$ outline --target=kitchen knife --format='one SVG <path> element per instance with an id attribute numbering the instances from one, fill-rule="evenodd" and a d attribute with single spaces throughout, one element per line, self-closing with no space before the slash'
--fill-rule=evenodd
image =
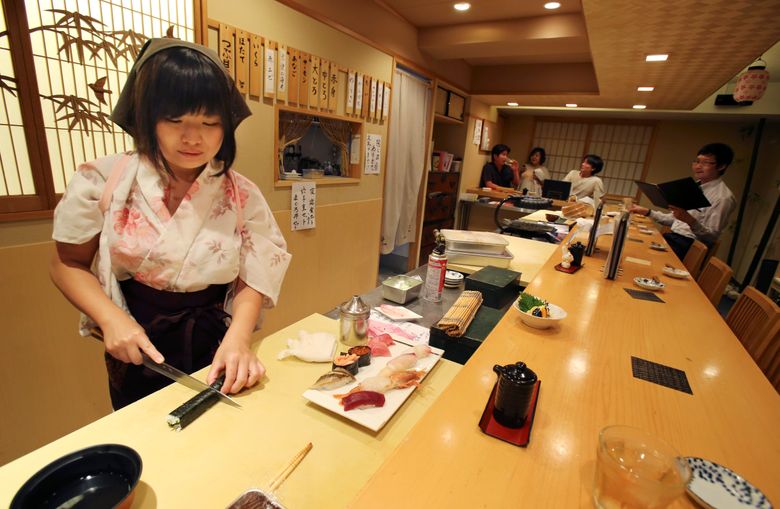
<path id="1" fill-rule="evenodd" d="M 241 408 L 240 404 L 230 397 L 217 390 L 205 383 L 191 376 L 164 362 L 158 364 L 141 351 L 143 365 L 148 368 L 174 381 L 199 392 L 208 390 L 217 393 L 222 401 L 236 407 Z M 103 341 L 102 330 L 93 327 L 90 331 L 90 335 L 98 340 Z"/>

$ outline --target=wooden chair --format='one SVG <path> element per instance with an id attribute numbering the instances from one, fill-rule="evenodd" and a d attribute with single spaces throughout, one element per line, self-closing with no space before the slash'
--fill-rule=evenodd
<path id="1" fill-rule="evenodd" d="M 748 286 L 739 297 L 727 315 L 726 322 L 751 356 L 769 379 L 769 371 L 780 349 L 780 344 L 777 340 L 780 329 L 780 308 L 767 296 L 752 286 Z"/>
<path id="2" fill-rule="evenodd" d="M 720 244 L 720 239 L 717 239 L 713 245 L 707 248 L 707 251 L 702 264 L 701 267 L 705 266 L 713 256 L 717 254 Z"/>
<path id="3" fill-rule="evenodd" d="M 704 259 L 707 253 L 707 246 L 703 243 L 695 239 L 683 260 L 683 263 L 687 270 L 691 275 L 692 278 L 697 279 L 701 271 Z"/>
<path id="4" fill-rule="evenodd" d="M 759 362 L 759 366 L 775 389 L 780 393 L 780 320 L 777 320 L 774 326 L 766 336 L 766 347 L 763 351 Z"/>
<path id="5" fill-rule="evenodd" d="M 716 257 L 712 257 L 702 271 L 697 280 L 700 287 L 716 308 L 732 275 L 732 270 L 727 264 Z"/>

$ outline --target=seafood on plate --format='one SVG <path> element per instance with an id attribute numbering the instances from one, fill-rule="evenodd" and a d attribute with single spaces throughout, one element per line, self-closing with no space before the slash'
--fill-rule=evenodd
<path id="1" fill-rule="evenodd" d="M 331 371 L 319 377 L 317 381 L 311 386 L 312 389 L 319 390 L 332 390 L 343 386 L 353 382 L 356 380 L 353 374 L 342 368 L 336 368 Z"/>
<path id="2" fill-rule="evenodd" d="M 378 338 L 372 338 L 368 340 L 368 345 L 371 349 L 371 355 L 379 357 L 382 356 L 389 357 L 391 354 L 388 345 Z"/>
<path id="3" fill-rule="evenodd" d="M 419 386 L 419 382 L 425 374 L 425 371 L 408 370 L 394 372 L 388 375 L 379 375 L 367 378 L 359 383 L 359 384 L 347 393 L 333 395 L 338 399 L 343 399 L 348 396 L 355 393 L 365 391 L 384 393 L 390 390 L 415 386 Z"/>
<path id="4" fill-rule="evenodd" d="M 382 393 L 371 391 L 360 391 L 352 393 L 341 399 L 340 403 L 344 408 L 345 411 L 371 407 L 382 407 L 385 403 L 385 397 Z"/>

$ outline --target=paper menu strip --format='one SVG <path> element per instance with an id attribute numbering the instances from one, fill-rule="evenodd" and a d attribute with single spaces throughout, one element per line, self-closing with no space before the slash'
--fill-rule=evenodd
<path id="1" fill-rule="evenodd" d="M 319 109 L 320 83 L 321 72 L 320 68 L 321 64 L 319 57 L 312 55 L 310 58 L 310 64 L 308 98 L 309 108 Z"/>
<path id="2" fill-rule="evenodd" d="M 262 81 L 263 73 L 262 69 L 263 57 L 263 37 L 253 34 L 252 33 L 250 40 L 251 40 L 249 68 L 249 94 L 258 97 L 262 94 Z"/>
<path id="3" fill-rule="evenodd" d="M 377 84 L 376 101 L 376 105 L 375 112 L 373 117 L 376 122 L 379 122 L 381 119 L 381 114 L 383 102 L 384 83 L 378 80 Z"/>
<path id="4" fill-rule="evenodd" d="M 235 79 L 235 47 L 234 43 L 235 35 L 235 29 L 231 26 L 223 24 L 219 24 L 219 56 L 228 74 Z"/>
<path id="5" fill-rule="evenodd" d="M 355 93 L 354 114 L 356 117 L 361 115 L 363 100 L 363 89 L 364 77 L 362 73 L 356 73 L 356 85 L 354 95 Z"/>
<path id="6" fill-rule="evenodd" d="M 310 64 L 311 57 L 308 53 L 302 52 L 300 54 L 300 68 L 299 95 L 298 97 L 300 106 L 307 106 L 309 102 L 308 100 L 309 96 L 309 76 L 311 71 Z"/>
<path id="7" fill-rule="evenodd" d="M 391 88 L 389 83 L 385 83 L 384 86 L 383 102 L 381 120 L 386 120 L 389 114 L 390 101 L 391 97 Z"/>
<path id="8" fill-rule="evenodd" d="M 236 46 L 236 50 L 235 67 L 236 67 L 235 82 L 236 86 L 241 93 L 245 94 L 249 92 L 249 79 L 250 47 L 250 40 L 249 33 L 243 30 L 236 30 L 235 42 Z"/>
<path id="9" fill-rule="evenodd" d="M 368 119 L 372 120 L 375 114 L 376 110 L 376 103 L 377 83 L 376 79 L 372 78 L 370 83 L 369 96 L 369 102 Z"/>
<path id="10" fill-rule="evenodd" d="M 362 102 L 363 104 L 360 115 L 363 119 L 368 117 L 369 103 L 370 86 L 371 78 L 366 76 L 363 82 L 363 98 Z"/>
<path id="11" fill-rule="evenodd" d="M 339 66 L 335 63 L 331 61 L 330 78 L 328 92 L 328 110 L 334 113 L 337 109 L 338 101 L 337 91 L 338 93 L 338 84 L 340 77 L 340 71 Z"/>
<path id="12" fill-rule="evenodd" d="M 345 113 L 349 115 L 353 114 L 354 110 L 355 92 L 356 73 L 352 70 L 347 70 L 346 96 Z"/>
<path id="13" fill-rule="evenodd" d="M 328 104 L 330 73 L 330 62 L 325 59 L 321 59 L 320 66 L 321 71 L 320 74 L 320 89 L 319 106 L 321 110 L 328 110 Z"/>
<path id="14" fill-rule="evenodd" d="M 285 45 L 280 44 L 278 47 L 277 56 L 277 71 L 276 88 L 277 100 L 284 102 L 286 102 L 288 93 L 288 51 Z"/>
<path id="15" fill-rule="evenodd" d="M 289 62 L 288 66 L 289 70 L 288 83 L 288 94 L 287 98 L 289 103 L 294 104 L 298 104 L 298 95 L 300 76 L 300 53 L 297 49 L 291 48 L 289 50 Z"/>
<path id="16" fill-rule="evenodd" d="M 267 39 L 265 42 L 264 55 L 264 97 L 274 99 L 276 92 L 276 43 Z"/>

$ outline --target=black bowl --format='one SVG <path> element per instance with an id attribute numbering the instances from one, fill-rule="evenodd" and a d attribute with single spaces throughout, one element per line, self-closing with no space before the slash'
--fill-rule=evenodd
<path id="1" fill-rule="evenodd" d="M 74 452 L 60 458 L 49 464 L 32 476 L 18 491 L 11 503 L 10 509 L 70 507 L 76 509 L 127 507 L 132 503 L 133 491 L 140 478 L 142 467 L 141 457 L 137 452 L 127 446 L 116 444 L 105 444 L 90 447 Z"/>

